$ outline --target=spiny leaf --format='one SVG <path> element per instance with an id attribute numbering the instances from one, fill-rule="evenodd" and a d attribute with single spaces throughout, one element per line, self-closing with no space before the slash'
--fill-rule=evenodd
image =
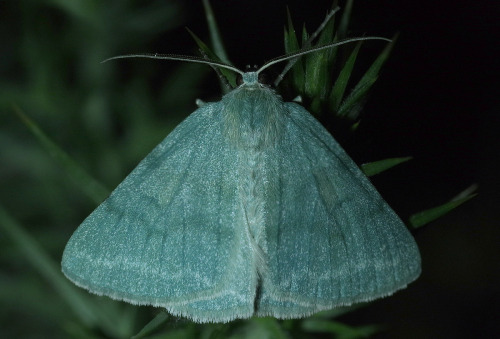
<path id="1" fill-rule="evenodd" d="M 372 176 L 378 174 L 391 168 L 397 165 L 412 159 L 412 157 L 400 157 L 398 158 L 390 158 L 361 165 L 362 170 L 366 176 Z"/>
<path id="2" fill-rule="evenodd" d="M 228 64 L 231 64 L 228 57 L 222 42 L 222 38 L 220 34 L 213 10 L 208 0 L 203 0 L 203 3 L 208 24 L 213 48 L 214 48 L 215 54 L 219 56 L 221 61 Z"/>
<path id="3" fill-rule="evenodd" d="M 326 97 L 331 85 L 331 77 L 332 69 L 337 50 L 337 47 L 323 51 L 309 54 L 305 58 L 305 71 L 306 75 L 305 80 L 305 95 L 311 98 L 318 97 L 322 102 Z M 326 25 L 324 29 L 321 33 L 318 40 L 314 45 L 325 45 L 334 42 L 334 21 L 333 17 Z"/>
<path id="4" fill-rule="evenodd" d="M 307 41 L 308 41 L 310 37 L 306 27 L 305 23 L 303 23 L 301 37 L 301 46 L 303 47 L 307 45 Z"/>
<path id="5" fill-rule="evenodd" d="M 287 8 L 287 27 L 284 28 L 285 36 L 285 53 L 288 54 L 292 53 L 299 50 L 300 46 L 297 37 L 293 24 L 291 16 L 291 14 L 288 7 Z"/>
<path id="6" fill-rule="evenodd" d="M 337 112 L 345 92 L 346 87 L 348 83 L 359 51 L 362 44 L 362 42 L 359 42 L 349 57 L 344 66 L 340 72 L 338 77 L 336 81 L 330 94 L 329 101 L 330 107 L 333 112 Z"/>
<path id="7" fill-rule="evenodd" d="M 384 49 L 366 72 L 358 83 L 340 107 L 337 114 L 343 117 L 348 117 L 352 119 L 356 118 L 358 111 L 356 107 L 365 95 L 375 82 L 378 76 L 380 69 L 387 59 L 394 45 L 398 35 L 395 35 L 393 39 Z"/>
<path id="8" fill-rule="evenodd" d="M 79 187 L 89 198 L 97 204 L 101 203 L 109 194 L 111 192 L 92 177 L 48 137 L 38 126 L 35 122 L 34 122 L 26 115 L 22 111 L 19 107 L 14 106 L 14 111 L 31 132 L 54 159 L 58 161 Z"/>
<path id="9" fill-rule="evenodd" d="M 285 49 L 285 53 L 288 54 L 299 50 L 300 48 L 296 33 L 294 28 L 289 9 L 287 7 L 287 12 L 288 28 L 284 29 L 285 34 L 284 39 Z M 302 93 L 304 88 L 304 72 L 303 59 L 298 59 L 292 69 L 292 82 L 294 86 L 294 89 L 300 93 Z"/>
<path id="10" fill-rule="evenodd" d="M 348 0 L 344 7 L 343 12 L 338 29 L 338 35 L 340 39 L 342 39 L 346 37 L 347 30 L 349 23 L 352 11 L 353 4 L 353 0 Z"/>
<path id="11" fill-rule="evenodd" d="M 202 52 L 210 59 L 214 61 L 223 62 L 207 45 L 190 30 L 186 28 L 189 33 L 193 38 Z M 236 74 L 233 72 L 227 69 L 223 68 L 218 68 L 218 69 L 222 75 L 226 78 L 230 85 L 234 87 L 236 86 Z"/>
<path id="12" fill-rule="evenodd" d="M 466 196 L 458 198 L 453 199 L 446 203 L 439 206 L 416 213 L 410 216 L 409 220 L 410 224 L 413 228 L 418 228 L 431 222 L 444 215 L 448 213 L 462 204 L 477 196 L 477 193 L 472 194 L 468 193 Z"/>

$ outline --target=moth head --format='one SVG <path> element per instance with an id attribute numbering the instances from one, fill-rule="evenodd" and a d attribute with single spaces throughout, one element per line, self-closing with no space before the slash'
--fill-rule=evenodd
<path id="1" fill-rule="evenodd" d="M 267 87 L 271 87 L 273 83 L 272 79 L 267 72 L 258 71 L 259 69 L 257 65 L 252 65 L 254 66 L 246 65 L 244 73 L 238 73 L 236 80 L 237 86 L 241 86 L 244 84 L 251 86 L 258 85 Z"/>

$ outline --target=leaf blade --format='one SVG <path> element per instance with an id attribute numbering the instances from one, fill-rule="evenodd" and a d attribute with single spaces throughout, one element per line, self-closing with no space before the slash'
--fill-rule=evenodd
<path id="1" fill-rule="evenodd" d="M 329 101 L 332 111 L 337 112 L 344 96 L 345 90 L 349 81 L 358 54 L 362 43 L 358 43 L 341 70 L 330 93 Z"/>
<path id="2" fill-rule="evenodd" d="M 203 4 L 208 25 L 211 39 L 215 54 L 221 59 L 224 63 L 231 64 L 227 55 L 217 23 L 215 16 L 209 1 L 207 0 L 203 0 Z"/>
<path id="3" fill-rule="evenodd" d="M 342 103 L 337 114 L 342 117 L 347 117 L 353 119 L 357 117 L 357 112 L 356 107 L 376 81 L 380 70 L 383 65 L 388 58 L 397 38 L 397 34 L 388 45 L 383 50 L 365 73 L 349 95 Z"/>
<path id="4" fill-rule="evenodd" d="M 220 62 L 224 63 L 224 61 L 207 46 L 197 35 L 188 28 L 186 29 L 195 41 L 198 46 L 203 53 L 211 60 Z M 236 87 L 236 74 L 233 72 L 225 68 L 217 68 L 220 72 L 227 80 L 231 86 Z"/>
<path id="5" fill-rule="evenodd" d="M 447 214 L 459 206 L 477 196 L 477 192 L 472 194 L 468 194 L 467 196 L 456 199 L 453 199 L 441 205 L 428 209 L 422 211 L 414 214 L 410 216 L 409 221 L 411 227 L 415 229 L 423 226 Z"/>
<path id="6" fill-rule="evenodd" d="M 389 158 L 373 162 L 363 164 L 360 166 L 365 175 L 369 177 L 378 174 L 391 168 L 397 165 L 408 161 L 412 159 L 412 157 L 399 157 L 397 158 Z"/>
<path id="7" fill-rule="evenodd" d="M 98 181 L 91 176 L 54 142 L 49 138 L 37 124 L 33 121 L 18 107 L 14 105 L 14 111 L 47 152 L 53 158 L 61 165 L 84 193 L 93 201 L 97 204 L 101 203 L 109 194 L 111 192 Z"/>

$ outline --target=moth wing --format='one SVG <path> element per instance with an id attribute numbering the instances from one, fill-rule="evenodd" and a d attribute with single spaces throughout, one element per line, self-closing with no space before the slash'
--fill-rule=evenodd
<path id="1" fill-rule="evenodd" d="M 285 103 L 288 111 L 282 140 L 276 149 L 270 152 L 266 161 L 268 172 L 276 176 L 276 180 L 270 180 L 269 194 L 267 199 L 269 215 L 266 230 L 268 270 L 263 279 L 258 302 L 258 315 L 271 315 L 281 318 L 292 318 L 301 317 L 322 310 L 369 300 L 388 295 L 404 287 L 420 274 L 420 257 L 416 243 L 404 224 L 383 199 L 358 167 L 320 123 L 303 108 L 293 103 Z"/>
<path id="2" fill-rule="evenodd" d="M 172 313 L 189 317 L 196 321 L 228 321 L 237 317 L 248 317 L 252 315 L 257 276 L 246 263 L 251 259 L 245 255 L 251 251 L 241 231 L 240 202 L 237 195 L 236 161 L 234 152 L 230 152 L 221 133 L 220 103 L 205 104 L 185 120 L 139 164 L 113 192 L 77 229 L 66 246 L 62 261 L 63 272 L 70 280 L 94 293 L 137 304 L 144 304 L 164 307 Z"/>

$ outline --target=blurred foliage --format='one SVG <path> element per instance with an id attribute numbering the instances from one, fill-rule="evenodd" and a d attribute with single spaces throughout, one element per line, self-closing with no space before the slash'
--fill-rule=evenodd
<path id="1" fill-rule="evenodd" d="M 91 0 L 53 1 L 21 0 L 0 3 L 2 50 L 0 88 L 0 202 L 2 206 L 0 236 L 0 260 L 2 267 L 0 274 L 0 338 L 59 337 L 128 337 L 139 330 L 151 317 L 151 311 L 139 312 L 136 307 L 93 296 L 69 283 L 60 272 L 60 257 L 65 244 L 76 227 L 110 188 L 114 187 L 153 147 L 193 109 L 198 86 L 211 69 L 189 64 L 168 66 L 152 63 L 99 63 L 104 59 L 124 51 L 136 50 L 145 51 L 160 36 L 183 25 L 188 15 L 181 1 L 147 1 L 117 0 L 104 2 Z M 88 193 L 78 181 L 83 176 L 84 185 L 99 187 Z M 91 177 L 96 178 L 97 185 L 88 185 Z M 23 115 L 25 126 L 15 113 Z M 30 135 L 30 129 L 37 137 Z"/>
<path id="2" fill-rule="evenodd" d="M 132 51 L 150 51 L 148 47 L 157 37 L 183 25 L 188 15 L 182 1 L 79 0 L 23 0 L 0 3 L 2 48 L 0 90 L 0 231 L 0 304 L 0 337 L 89 338 L 112 337 L 185 338 L 313 338 L 313 333 L 346 338 L 366 337 L 381 329 L 372 325 L 352 327 L 331 320 L 354 308 L 343 308 L 321 313 L 307 319 L 278 321 L 272 318 L 256 318 L 223 324 L 200 325 L 170 316 L 163 311 L 148 307 L 138 307 L 89 294 L 73 285 L 60 274 L 59 263 L 64 245 L 78 224 L 121 179 L 193 109 L 198 87 L 211 70 L 207 67 L 191 64 L 160 65 L 154 62 L 124 61 L 101 64 L 108 57 Z M 355 120 L 364 100 L 392 46 L 388 45 L 361 79 L 353 82 L 350 76 L 361 46 L 355 44 L 342 50 L 329 50 L 302 58 L 293 67 L 292 76 L 285 80 L 282 88 L 301 95 L 306 106 L 317 114 L 327 110 Z M 337 25 L 331 19 L 315 42 L 321 44 L 344 38 L 353 2 L 348 0 Z M 285 51 L 290 52 L 308 45 L 310 36 L 304 28 L 298 39 L 290 17 L 285 32 Z M 204 4 L 215 52 L 223 61 L 227 59 L 219 38 L 214 14 L 206 0 Z M 375 174 L 408 159 L 399 158 L 375 163 L 367 167 Z M 458 205 L 446 205 L 447 210 Z"/>

